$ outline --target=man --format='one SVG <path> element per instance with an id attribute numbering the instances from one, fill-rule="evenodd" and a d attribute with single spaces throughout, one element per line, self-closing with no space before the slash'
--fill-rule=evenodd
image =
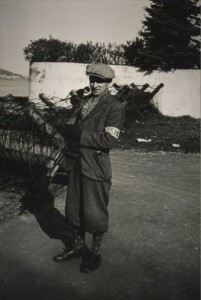
<path id="1" fill-rule="evenodd" d="M 77 256 L 83 256 L 80 271 L 84 273 L 92 272 L 100 266 L 101 262 L 100 248 L 103 235 L 108 229 L 108 211 L 109 193 L 111 185 L 111 167 L 109 155 L 110 148 L 113 148 L 119 136 L 123 121 L 124 113 L 124 105 L 109 92 L 109 85 L 115 76 L 113 69 L 104 64 L 91 64 L 86 66 L 86 74 L 89 78 L 91 93 L 80 101 L 77 110 L 76 124 L 67 127 L 66 134 L 66 138 L 78 142 L 80 157 L 75 163 L 69 177 L 66 205 L 66 216 L 68 223 L 74 226 L 75 232 L 74 244 L 71 249 L 67 249 L 61 254 L 54 257 L 55 262 L 62 262 Z M 87 247 L 85 241 L 85 232 L 90 232 L 93 236 L 92 245 L 90 251 Z"/>

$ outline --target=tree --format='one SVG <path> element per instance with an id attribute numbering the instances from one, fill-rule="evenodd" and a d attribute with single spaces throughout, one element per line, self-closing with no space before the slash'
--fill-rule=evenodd
<path id="1" fill-rule="evenodd" d="M 150 7 L 145 7 L 145 10 L 148 14 L 143 22 L 143 29 L 139 32 L 139 36 L 135 41 L 127 42 L 124 48 L 124 56 L 128 64 L 136 66 L 142 71 L 152 72 L 154 70 L 168 71 L 172 69 L 190 69 L 199 68 L 200 54 L 199 40 L 198 38 L 200 33 L 199 24 L 199 8 L 198 4 L 199 0 L 150 0 L 151 4 Z"/>
<path id="2" fill-rule="evenodd" d="M 95 50 L 95 46 L 93 46 L 92 42 L 87 42 L 86 44 L 82 43 L 77 46 L 76 53 L 75 62 L 83 63 L 87 62 L 89 63 L 93 62 L 93 54 Z"/>
<path id="3" fill-rule="evenodd" d="M 77 45 L 71 42 L 63 42 L 53 38 L 51 36 L 48 40 L 43 38 L 35 41 L 31 40 L 28 46 L 23 49 L 25 58 L 26 61 L 27 59 L 30 63 L 35 62 L 65 62 L 88 63 L 95 63 L 118 64 L 124 64 L 125 61 L 123 57 L 123 46 L 109 43 L 108 45 L 98 42 L 94 44 L 91 41 Z"/>
<path id="4" fill-rule="evenodd" d="M 26 61 L 27 59 L 30 63 L 35 62 L 57 62 L 66 61 L 73 62 L 74 60 L 74 54 L 76 47 L 72 42 L 62 42 L 57 39 L 55 39 L 50 36 L 49 40 L 43 38 L 38 40 L 34 41 L 31 40 L 29 45 L 23 49 L 25 58 Z"/>

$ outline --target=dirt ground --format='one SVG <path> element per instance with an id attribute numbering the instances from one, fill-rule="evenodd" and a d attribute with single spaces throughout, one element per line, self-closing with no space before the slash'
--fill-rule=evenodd
<path id="1" fill-rule="evenodd" d="M 64 243 L 68 243 L 69 237 L 69 231 L 65 224 L 65 220 L 63 216 L 66 193 L 66 187 L 60 188 L 56 185 L 50 185 L 55 196 L 54 205 L 43 206 L 40 210 L 36 208 L 30 213 L 15 216 L 3 220 L 0 227 L 1 249 L 0 263 L 1 267 L 0 294 L 1 299 L 6 300 L 18 299 L 22 300 L 77 299 L 110 299 L 121 300 L 126 299 L 149 300 L 199 300 L 199 294 L 199 162 L 200 158 L 199 154 L 193 154 L 158 152 L 144 152 L 140 151 L 116 149 L 111 152 L 111 157 L 113 169 L 113 183 L 109 205 L 110 217 L 110 228 L 104 239 L 102 247 L 102 264 L 99 270 L 91 274 L 83 274 L 79 272 L 80 260 L 78 259 L 63 263 L 55 263 L 51 258 L 64 249 Z M 16 193 L 20 196 L 23 191 L 22 185 L 18 184 L 15 191 L 11 190 L 13 185 L 7 186 L 9 192 L 6 197 L 12 196 Z M 91 238 L 88 234 L 87 242 L 90 247 Z"/>

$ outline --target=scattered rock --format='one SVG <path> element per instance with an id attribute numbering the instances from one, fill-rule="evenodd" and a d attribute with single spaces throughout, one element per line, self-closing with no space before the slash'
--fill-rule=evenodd
<path id="1" fill-rule="evenodd" d="M 180 144 L 176 144 L 174 143 L 173 142 L 172 147 L 176 148 L 180 148 Z"/>
<path id="2" fill-rule="evenodd" d="M 137 138 L 137 141 L 140 142 L 151 142 L 152 140 L 153 139 L 149 139 Z"/>

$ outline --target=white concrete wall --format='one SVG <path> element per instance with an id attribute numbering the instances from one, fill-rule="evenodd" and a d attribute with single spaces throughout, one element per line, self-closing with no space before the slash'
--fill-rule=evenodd
<path id="1" fill-rule="evenodd" d="M 141 85 L 148 83 L 151 87 L 155 87 L 161 83 L 164 83 L 164 86 L 154 98 L 154 102 L 158 105 L 159 109 L 164 115 L 175 116 L 189 115 L 196 118 L 200 118 L 200 70 L 177 70 L 173 72 L 163 73 L 165 72 L 154 72 L 148 76 L 141 72 L 138 72 L 136 68 L 125 66 L 111 66 L 115 71 L 116 76 L 113 82 L 120 84 L 129 84 L 133 82 L 137 85 Z M 49 96 L 63 98 L 65 98 L 72 89 L 77 89 L 82 88 L 88 85 L 88 76 L 85 75 L 86 64 L 66 63 L 33 63 L 30 68 L 30 90 L 29 99 L 37 99 L 39 93 L 44 93 Z"/>

